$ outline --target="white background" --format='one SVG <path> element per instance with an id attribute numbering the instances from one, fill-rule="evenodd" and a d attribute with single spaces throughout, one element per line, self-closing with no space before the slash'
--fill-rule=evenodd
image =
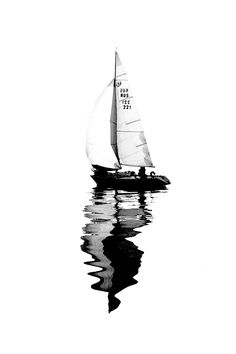
<path id="1" fill-rule="evenodd" d="M 0 295 L 1 353 L 126 353 L 130 352 L 141 353 L 235 353 L 236 308 L 235 274 L 236 270 L 235 213 L 235 138 L 236 56 L 235 41 L 236 27 L 235 1 L 85 1 L 2 1 L 0 9 L 0 111 L 1 196 Z M 93 281 L 86 273 L 90 270 L 82 264 L 89 258 L 80 251 L 82 228 L 85 222 L 82 210 L 88 201 L 93 183 L 89 176 L 90 166 L 84 151 L 85 133 L 89 114 L 97 97 L 113 76 L 115 46 L 123 61 L 143 124 L 152 158 L 159 171 L 169 177 L 172 183 L 169 193 L 161 195 L 153 213 L 158 218 L 143 231 L 137 242 L 144 252 L 139 277 L 139 286 L 128 288 L 119 295 L 122 303 L 119 309 L 108 315 L 106 311 L 107 301 L 102 292 L 95 292 L 89 288 Z M 150 243 L 145 242 L 145 236 L 152 238 Z"/>

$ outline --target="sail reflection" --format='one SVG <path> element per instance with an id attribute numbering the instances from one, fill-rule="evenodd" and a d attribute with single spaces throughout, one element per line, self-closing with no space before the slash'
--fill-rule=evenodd
<path id="1" fill-rule="evenodd" d="M 84 263 L 99 269 L 88 273 L 88 274 L 100 280 L 91 286 L 96 290 L 108 292 L 108 308 L 110 312 L 116 309 L 120 304 L 120 300 L 116 297 L 116 294 L 128 287 L 137 283 L 137 280 L 133 278 L 138 272 L 140 266 L 143 253 L 133 242 L 127 239 L 136 236 L 140 231 L 136 230 L 151 222 L 152 218 L 151 212 L 147 207 L 150 203 L 153 197 L 152 192 L 118 193 L 113 190 L 105 190 L 101 191 L 94 189 L 92 193 L 91 204 L 86 206 L 84 210 L 85 214 L 89 221 L 83 229 L 84 233 L 82 237 L 84 242 L 80 249 L 92 256 L 92 260 Z"/>

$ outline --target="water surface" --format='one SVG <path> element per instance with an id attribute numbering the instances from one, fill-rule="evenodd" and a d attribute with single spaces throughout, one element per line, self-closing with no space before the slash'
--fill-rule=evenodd
<path id="1" fill-rule="evenodd" d="M 138 281 L 134 278 L 137 274 L 141 265 L 141 260 L 143 253 L 135 244 L 135 236 L 141 232 L 141 228 L 148 225 L 152 222 L 151 204 L 155 196 L 159 192 L 129 192 L 109 190 L 99 190 L 94 188 L 91 193 L 90 203 L 84 207 L 85 216 L 90 220 L 83 228 L 83 243 L 81 247 L 82 251 L 88 253 L 92 258 L 84 263 L 96 268 L 94 271 L 90 271 L 88 274 L 98 279 L 92 286 L 93 290 L 103 291 L 108 293 L 108 308 L 109 312 L 113 311 L 120 305 L 120 301 L 116 295 L 121 291 L 129 286 L 137 284 Z"/>

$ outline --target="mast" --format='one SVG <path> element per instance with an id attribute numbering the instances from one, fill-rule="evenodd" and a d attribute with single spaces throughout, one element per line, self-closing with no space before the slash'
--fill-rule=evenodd
<path id="1" fill-rule="evenodd" d="M 110 122 L 110 127 L 111 141 L 111 145 L 114 152 L 119 163 L 120 163 L 118 152 L 117 139 L 117 106 L 116 87 L 116 67 L 117 63 L 116 60 L 117 52 L 115 49 L 115 59 L 114 78 L 114 82 L 113 93 L 112 104 Z"/>
<path id="2" fill-rule="evenodd" d="M 116 58 L 117 52 L 115 49 L 115 62 L 114 75 L 114 87 L 116 87 Z"/>

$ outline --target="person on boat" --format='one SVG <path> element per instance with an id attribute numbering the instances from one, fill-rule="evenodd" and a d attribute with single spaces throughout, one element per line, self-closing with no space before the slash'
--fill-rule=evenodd
<path id="1" fill-rule="evenodd" d="M 135 179 L 135 173 L 136 172 L 132 171 L 130 173 L 130 178 Z"/>
<path id="2" fill-rule="evenodd" d="M 138 174 L 139 177 L 143 179 L 147 177 L 146 173 L 145 172 L 145 167 L 140 167 Z"/>

